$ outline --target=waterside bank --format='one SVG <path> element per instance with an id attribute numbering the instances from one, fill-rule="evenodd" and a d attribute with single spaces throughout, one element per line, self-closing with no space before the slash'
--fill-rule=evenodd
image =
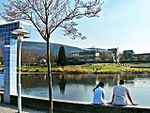
<path id="1" fill-rule="evenodd" d="M 123 73 L 136 74 L 150 73 L 150 64 L 121 64 L 105 63 L 99 63 L 97 64 L 92 64 L 76 65 L 59 66 L 52 66 L 51 70 L 53 75 L 54 74 L 56 73 L 59 74 L 119 74 Z M 22 70 L 21 68 L 22 74 L 47 74 L 47 67 L 34 66 L 26 67 L 22 66 Z M 1 73 L 3 73 L 3 70 L 1 70 Z"/>
<path id="2" fill-rule="evenodd" d="M 150 73 L 150 64 L 122 64 L 106 63 L 100 63 L 96 64 L 91 64 L 75 65 L 59 66 L 52 66 L 52 70 L 51 68 L 53 74 L 57 73 L 72 74 L 113 74 L 128 73 L 139 74 L 146 73 Z M 22 73 L 40 72 L 45 72 L 43 73 L 47 72 L 47 67 L 31 67 L 29 68 L 25 67 L 27 68 L 22 68 Z"/>

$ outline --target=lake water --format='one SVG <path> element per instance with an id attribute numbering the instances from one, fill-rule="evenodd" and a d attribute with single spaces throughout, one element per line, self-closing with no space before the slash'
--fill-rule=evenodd
<path id="1" fill-rule="evenodd" d="M 106 95 L 106 99 L 111 102 L 111 98 L 113 87 L 118 83 L 116 82 L 120 79 L 124 79 L 126 81 L 125 83 L 126 85 L 129 89 L 134 101 L 139 105 L 150 106 L 150 75 L 146 74 L 136 75 L 138 74 L 133 75 L 127 74 L 121 74 L 121 76 L 116 74 L 107 74 L 109 75 L 103 74 L 96 74 L 98 75 L 90 74 L 79 74 L 71 75 L 67 74 L 69 75 L 53 75 L 53 98 L 56 99 L 79 101 L 90 102 L 92 102 L 93 94 L 92 90 L 98 81 L 104 81 L 106 82 L 105 91 Z M 22 75 L 22 93 L 26 95 L 30 95 L 35 96 L 44 97 L 48 98 L 48 90 L 47 75 Z M 1 80 L 1 76 L 0 78 Z"/>

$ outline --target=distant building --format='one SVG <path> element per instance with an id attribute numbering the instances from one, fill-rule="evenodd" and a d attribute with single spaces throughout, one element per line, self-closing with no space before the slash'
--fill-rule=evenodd
<path id="1" fill-rule="evenodd" d="M 122 56 L 120 58 L 120 62 L 136 62 L 137 60 L 137 59 L 133 50 L 124 50 L 122 54 L 123 55 L 119 55 Z"/>
<path id="2" fill-rule="evenodd" d="M 124 58 L 127 59 L 132 59 L 135 55 L 134 51 L 132 50 L 124 50 L 123 53 Z"/>
<path id="3" fill-rule="evenodd" d="M 84 63 L 91 63 L 95 62 L 95 60 L 99 58 L 99 53 L 95 50 L 89 50 L 85 49 L 87 50 L 73 52 L 69 55 L 71 56 L 67 56 L 71 58 L 69 59 L 73 58 L 75 58 L 79 61 L 77 62 Z"/>
<path id="4" fill-rule="evenodd" d="M 75 62 L 79 64 L 82 63 L 80 64 L 85 63 L 91 63 L 98 62 L 102 60 L 102 53 L 103 53 L 107 53 L 105 54 L 105 57 L 104 54 L 103 55 L 105 58 L 106 61 L 111 61 L 112 57 L 111 58 L 111 59 L 107 57 L 108 55 L 106 55 L 107 54 L 111 55 L 109 54 L 112 54 L 105 49 L 95 48 L 86 48 L 85 50 L 73 52 L 68 56 L 69 62 Z"/>
<path id="5" fill-rule="evenodd" d="M 135 54 L 135 56 L 138 62 L 150 62 L 150 53 L 144 53 L 140 54 Z"/>
<path id="6" fill-rule="evenodd" d="M 121 54 L 120 61 L 123 62 L 146 62 L 146 63 L 150 62 L 150 53 L 149 53 L 135 54 L 133 50 L 124 50 L 122 56 Z"/>

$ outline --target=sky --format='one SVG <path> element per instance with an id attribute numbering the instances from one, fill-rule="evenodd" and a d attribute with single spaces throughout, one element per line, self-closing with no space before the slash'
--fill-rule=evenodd
<path id="1" fill-rule="evenodd" d="M 51 42 L 56 43 L 68 45 L 83 48 L 87 48 L 92 47 L 106 49 L 119 47 L 119 52 L 123 52 L 123 50 L 133 50 L 136 54 L 139 53 L 150 53 L 150 49 L 149 45 L 150 39 L 150 0 L 103 0 L 104 2 L 102 6 L 102 10 L 99 14 L 99 18 L 84 18 L 78 21 L 78 25 L 77 28 L 88 38 L 85 40 L 77 39 L 73 40 L 68 37 L 63 37 L 63 32 L 58 30 L 53 33 L 51 38 Z M 35 41 L 43 41 L 41 37 L 34 34 L 36 33 L 31 31 L 31 36 L 30 40 Z M 6 1 L 5 0 L 1 0 L 0 3 L 0 8 L 2 3 L 2 2 Z"/>

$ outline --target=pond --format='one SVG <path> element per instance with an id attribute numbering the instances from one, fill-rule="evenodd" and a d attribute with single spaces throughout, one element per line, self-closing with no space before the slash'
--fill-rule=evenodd
<path id="1" fill-rule="evenodd" d="M 79 101 L 90 102 L 92 102 L 93 93 L 92 91 L 94 87 L 98 81 L 105 81 L 106 83 L 105 89 L 106 95 L 106 99 L 109 101 L 111 101 L 112 90 L 113 88 L 117 83 L 118 79 L 123 79 L 126 81 L 125 83 L 127 87 L 128 87 L 130 91 L 134 101 L 140 105 L 149 106 L 150 106 L 150 99 L 149 101 L 150 95 L 150 75 L 146 74 L 137 75 L 123 74 L 119 75 L 113 74 L 87 74 L 74 74 L 76 75 L 70 74 L 71 75 L 67 74 L 63 75 L 59 74 L 55 74 L 54 76 L 53 74 L 53 98 L 55 99 Z M 45 74 L 41 75 L 22 75 L 22 93 L 26 95 L 30 95 L 35 96 L 44 97 L 48 98 L 48 90 L 47 75 L 43 75 Z"/>

